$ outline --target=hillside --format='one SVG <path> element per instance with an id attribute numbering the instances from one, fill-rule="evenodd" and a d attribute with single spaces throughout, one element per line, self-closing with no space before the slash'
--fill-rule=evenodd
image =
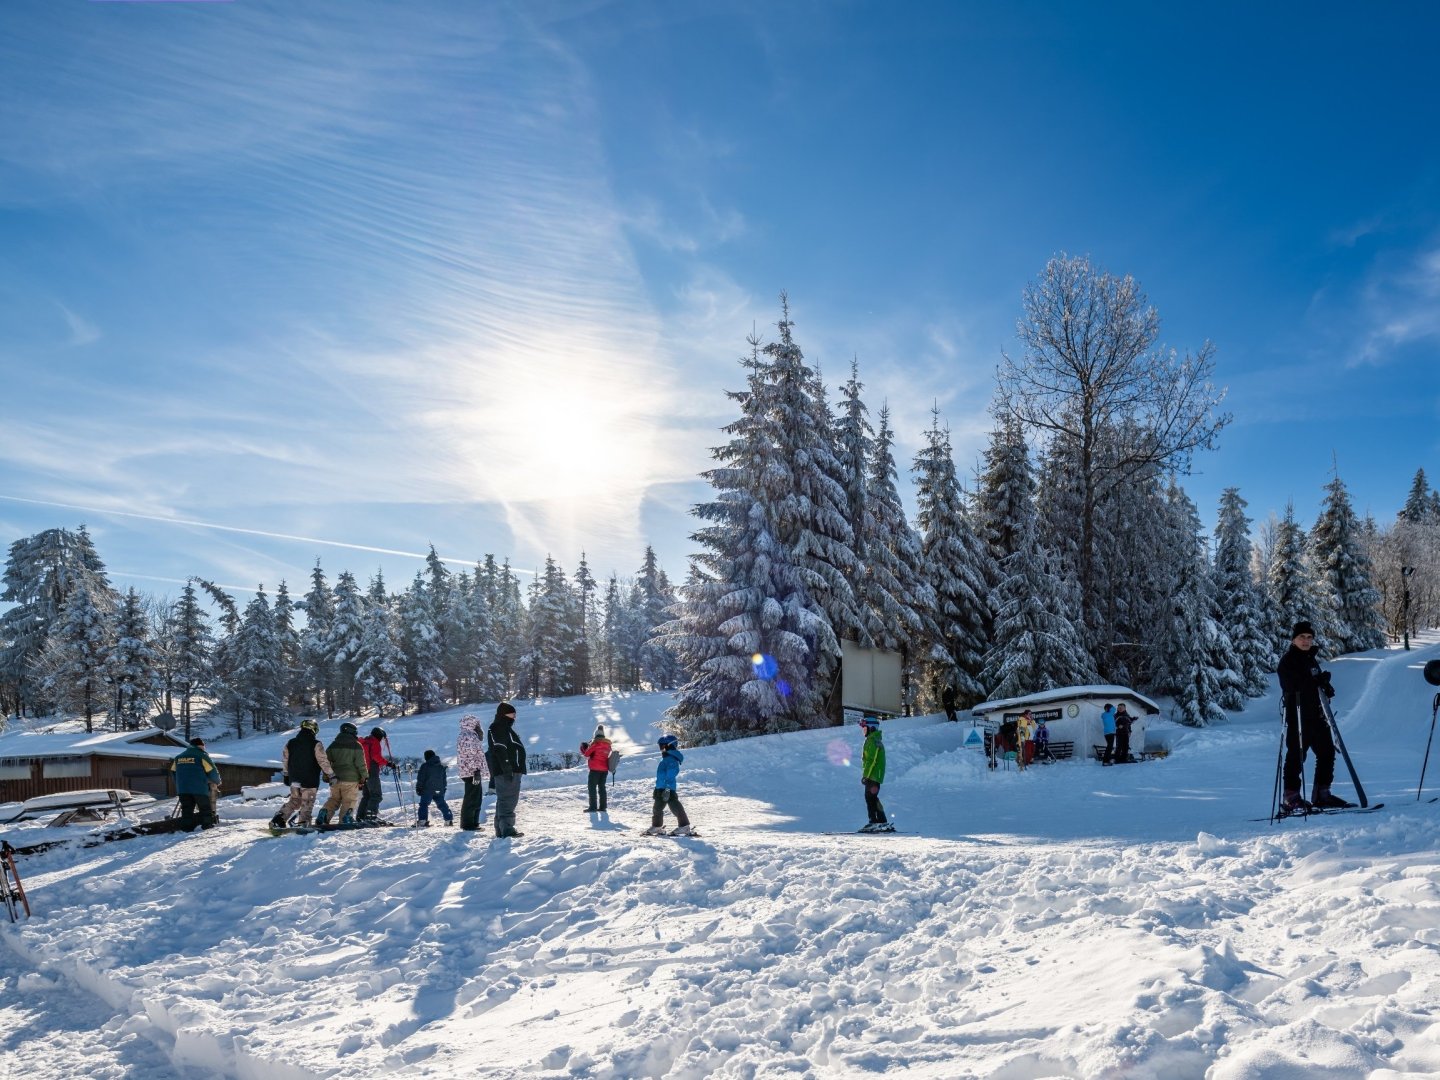
<path id="1" fill-rule="evenodd" d="M 18 927 L 0 926 L 0 1057 L 33 1077 L 726 1076 L 1129 1077 L 1279 1080 L 1437 1075 L 1440 1063 L 1440 806 L 1414 800 L 1434 694 L 1418 670 L 1440 647 L 1432 638 L 1414 652 L 1380 651 L 1335 661 L 1336 709 L 1377 814 L 1267 823 L 1278 743 L 1275 697 L 1256 701 L 1224 727 L 1186 732 L 1168 760 L 1109 770 L 1082 761 L 994 774 L 959 744 L 963 731 L 932 716 L 888 722 L 889 775 L 882 795 L 902 836 L 825 835 L 862 824 L 854 728 L 778 736 L 688 751 L 680 789 L 703 837 L 687 841 L 638 837 L 648 821 L 652 726 L 666 702 L 657 695 L 521 706 L 519 727 L 537 749 L 564 749 L 604 717 L 630 745 L 606 822 L 586 816 L 579 770 L 531 777 L 520 805 L 520 842 L 435 828 L 272 839 L 259 830 L 267 805 L 228 807 L 231 828 L 39 855 L 22 863 L 37 915 Z M 457 711 L 388 725 L 397 751 L 450 750 Z M 1440 761 L 1427 784 L 1440 796 Z"/>

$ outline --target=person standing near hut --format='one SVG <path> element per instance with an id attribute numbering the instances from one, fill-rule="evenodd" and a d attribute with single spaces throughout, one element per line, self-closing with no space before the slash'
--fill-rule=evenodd
<path id="1" fill-rule="evenodd" d="M 174 774 L 180 809 L 180 829 L 186 832 L 193 831 L 197 823 L 203 829 L 210 829 L 217 823 L 211 804 L 211 783 L 220 784 L 220 773 L 204 748 L 202 739 L 196 739 L 170 762 L 170 769 Z"/>

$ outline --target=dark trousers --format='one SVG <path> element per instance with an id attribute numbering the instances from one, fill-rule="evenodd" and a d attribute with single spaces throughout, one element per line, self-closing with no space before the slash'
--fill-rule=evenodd
<path id="1" fill-rule="evenodd" d="M 1102 763 L 1108 763 L 1114 760 L 1114 752 L 1116 737 L 1114 733 L 1106 733 L 1104 737 L 1106 748 Z"/>
<path id="2" fill-rule="evenodd" d="M 1301 716 L 1298 732 L 1293 714 L 1286 717 L 1286 751 L 1283 768 L 1283 784 L 1286 791 L 1297 791 L 1301 789 L 1304 755 L 1307 748 L 1314 756 L 1314 786 L 1328 788 L 1333 781 L 1336 751 L 1329 725 L 1322 715 Z"/>
<path id="3" fill-rule="evenodd" d="M 364 785 L 356 818 L 372 818 L 378 816 L 383 797 L 382 781 L 379 767 L 372 764 L 369 768 L 369 774 Z"/>
<path id="4" fill-rule="evenodd" d="M 879 798 L 880 784 L 873 781 L 863 781 L 869 823 L 884 823 L 888 820 L 882 804 Z"/>
<path id="5" fill-rule="evenodd" d="M 1115 739 L 1115 762 L 1120 763 L 1126 763 L 1130 761 L 1129 744 L 1130 734 L 1129 730 L 1118 730 Z"/>
<path id="6" fill-rule="evenodd" d="M 478 830 L 485 792 L 485 782 L 477 778 L 464 777 L 464 792 L 460 813 L 460 827 L 464 830 Z"/>
<path id="7" fill-rule="evenodd" d="M 197 822 L 203 830 L 212 827 L 217 823 L 211 805 L 209 791 L 204 795 L 179 794 L 178 798 L 180 810 L 180 828 L 187 833 L 194 830 Z"/>
<path id="8" fill-rule="evenodd" d="M 603 812 L 607 810 L 607 791 L 606 782 L 609 774 L 605 771 L 591 770 L 588 775 L 588 789 L 589 810 Z"/>
<path id="9" fill-rule="evenodd" d="M 446 802 L 443 794 L 422 793 L 419 797 L 418 812 L 418 820 L 422 823 L 428 822 L 428 808 L 432 801 L 437 806 L 447 824 L 453 821 L 453 816 Z"/>
<path id="10" fill-rule="evenodd" d="M 652 810 L 652 827 L 659 827 L 663 825 L 664 813 L 667 804 L 675 816 L 678 825 L 682 827 L 691 824 L 676 791 L 669 789 L 660 788 L 654 790 L 654 800 Z"/>
<path id="11" fill-rule="evenodd" d="M 494 782 L 497 799 L 494 824 L 496 837 L 502 837 L 515 834 L 516 810 L 520 793 L 522 777 L 518 773 L 510 776 L 498 775 L 494 777 Z"/>

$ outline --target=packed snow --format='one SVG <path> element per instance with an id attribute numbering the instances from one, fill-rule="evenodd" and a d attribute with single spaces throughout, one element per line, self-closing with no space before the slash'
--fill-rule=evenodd
<path id="1" fill-rule="evenodd" d="M 223 801 L 224 828 L 62 849 L 20 859 L 35 915 L 0 932 L 0 1076 L 83 1077 L 854 1077 L 891 1072 L 920 1077 L 1331 1080 L 1440 1076 L 1440 803 L 1440 762 L 1432 761 L 1423 800 L 1416 798 L 1435 690 L 1420 675 L 1440 641 L 1427 636 L 1414 651 L 1376 650 L 1332 662 L 1342 730 L 1376 813 L 1269 822 L 1280 732 L 1275 691 L 1212 729 L 1170 731 L 1167 759 L 1107 769 L 1088 759 L 993 771 L 961 743 L 970 726 L 931 716 L 887 721 L 888 774 L 881 796 L 901 832 L 874 837 L 849 833 L 864 822 L 854 726 L 687 749 L 679 789 L 701 838 L 646 838 L 658 723 L 669 696 L 637 694 L 519 703 L 518 729 L 536 751 L 571 751 L 602 721 L 624 752 L 606 817 L 586 815 L 581 768 L 528 776 L 519 808 L 519 841 L 437 827 L 271 837 L 262 827 L 279 800 Z M 452 754 L 459 709 L 386 723 L 397 754 Z M 400 821 L 411 815 L 388 783 L 385 813 Z M 10 826 L 12 842 L 36 838 L 39 826 Z M 1342 761 L 1335 788 L 1352 795 Z"/>

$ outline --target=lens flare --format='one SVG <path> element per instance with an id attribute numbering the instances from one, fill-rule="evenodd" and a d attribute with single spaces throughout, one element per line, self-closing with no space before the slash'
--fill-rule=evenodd
<path id="1" fill-rule="evenodd" d="M 774 679 L 778 673 L 778 664 L 775 659 L 767 654 L 757 652 L 751 658 L 752 668 L 756 678 L 766 680 Z"/>

